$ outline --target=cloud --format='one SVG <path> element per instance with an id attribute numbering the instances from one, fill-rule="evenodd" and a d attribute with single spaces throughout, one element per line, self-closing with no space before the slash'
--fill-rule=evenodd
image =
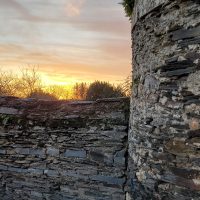
<path id="1" fill-rule="evenodd" d="M 19 13 L 20 13 L 20 15 L 28 20 L 37 20 L 37 17 L 30 14 L 30 13 L 23 5 L 18 2 L 14 0 L 0 0 L 0 7 L 13 8 Z"/>
<path id="2" fill-rule="evenodd" d="M 81 12 L 81 10 L 86 0 L 69 0 L 69 1 L 66 6 L 67 15 L 70 17 L 79 16 Z"/>
<path id="3" fill-rule="evenodd" d="M 14 8 L 20 15 L 20 19 L 32 23 L 32 22 L 38 26 L 42 26 L 45 24 L 50 24 L 53 26 L 56 24 L 70 25 L 69 26 L 74 28 L 78 31 L 90 31 L 98 33 L 105 33 L 112 34 L 120 36 L 127 36 L 128 30 L 126 29 L 130 29 L 130 24 L 127 19 L 123 18 L 123 10 L 118 6 L 117 1 L 113 0 L 110 2 L 102 2 L 91 0 L 59 0 L 55 3 L 51 0 L 48 1 L 52 2 L 47 4 L 35 2 L 32 0 L 28 3 L 24 0 L 0 0 L 0 7 L 2 6 L 10 7 Z"/>
<path id="4" fill-rule="evenodd" d="M 28 64 L 35 64 L 40 66 L 40 72 L 46 74 L 50 81 L 57 78 L 62 81 L 69 80 L 91 80 L 100 79 L 108 81 L 114 81 L 123 79 L 129 73 L 130 69 L 131 51 L 130 47 L 131 43 L 130 34 L 130 24 L 124 16 L 122 8 L 117 4 L 118 0 L 101 1 L 89 0 L 48 0 L 48 2 L 40 0 L 0 0 L 0 24 L 3 28 L 0 32 L 0 67 L 4 66 L 9 69 L 16 70 L 21 66 L 25 66 Z M 7 20 L 5 26 L 5 18 Z"/>

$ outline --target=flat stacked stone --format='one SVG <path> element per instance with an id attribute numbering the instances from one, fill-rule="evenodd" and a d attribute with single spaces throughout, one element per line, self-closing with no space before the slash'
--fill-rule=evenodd
<path id="1" fill-rule="evenodd" d="M 129 198 L 138 200 L 141 199 L 191 199 L 195 200 L 200 199 L 200 102 L 200 4 L 199 0 L 190 0 L 186 1 L 182 0 L 167 1 L 159 0 L 154 1 L 144 0 L 136 0 L 133 17 L 132 35 L 133 45 L 133 93 L 131 107 L 131 113 L 129 137 L 129 152 L 130 158 L 129 162 L 130 190 Z"/>
<path id="2" fill-rule="evenodd" d="M 104 200 L 117 199 L 121 200 L 125 199 L 125 192 L 127 160 L 127 138 L 129 110 L 129 100 L 125 98 L 115 99 L 106 99 L 93 102 L 79 101 L 81 102 L 53 101 L 39 101 L 32 99 L 21 99 L 10 97 L 0 97 L 0 200 L 41 200 L 45 199 L 56 200 L 94 200 L 92 199 Z"/>

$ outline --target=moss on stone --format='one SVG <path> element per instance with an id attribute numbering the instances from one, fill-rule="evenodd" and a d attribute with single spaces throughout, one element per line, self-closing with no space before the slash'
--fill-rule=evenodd
<path id="1" fill-rule="evenodd" d="M 127 18 L 128 16 L 131 21 L 131 18 L 133 11 L 135 0 L 123 0 L 121 3 L 124 8 Z"/>
<path id="2" fill-rule="evenodd" d="M 9 121 L 13 119 L 13 117 L 8 115 L 1 114 L 0 117 L 0 124 L 4 125 L 3 126 L 7 125 Z"/>

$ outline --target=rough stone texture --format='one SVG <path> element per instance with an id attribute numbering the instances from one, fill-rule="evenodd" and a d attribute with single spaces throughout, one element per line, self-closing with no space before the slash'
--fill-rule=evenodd
<path id="1" fill-rule="evenodd" d="M 166 0 L 135 0 L 135 4 L 133 13 L 134 13 L 132 21 L 132 26 L 135 26 L 136 22 L 142 17 L 146 15 L 150 12 L 152 12 L 152 10 L 154 10 L 161 6 L 165 3 L 166 3 Z"/>
<path id="2" fill-rule="evenodd" d="M 0 200 L 87 200 L 121 200 L 125 199 L 125 188 L 127 177 L 126 173 L 127 163 L 127 145 L 129 106 L 129 100 L 124 98 L 101 100 L 94 102 L 37 101 L 32 99 L 25 99 L 25 100 L 9 97 L 0 97 Z"/>
<path id="3" fill-rule="evenodd" d="M 131 112 L 129 138 L 129 152 L 130 156 L 129 165 L 129 180 L 130 190 L 127 199 L 133 199 L 137 200 L 142 199 L 162 199 L 195 200 L 200 199 L 200 0 L 182 0 L 164 1 L 160 0 L 156 1 L 138 0 L 135 6 L 132 35 L 133 43 L 133 93 L 131 105 Z"/>

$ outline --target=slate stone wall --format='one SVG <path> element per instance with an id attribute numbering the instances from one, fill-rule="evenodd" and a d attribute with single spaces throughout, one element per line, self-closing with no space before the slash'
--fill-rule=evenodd
<path id="1" fill-rule="evenodd" d="M 130 157 L 129 164 L 130 190 L 127 199 L 162 199 L 195 200 L 200 199 L 200 0 L 136 0 L 135 5 L 133 20 L 132 38 L 133 42 L 133 93 L 131 105 L 131 113 L 129 137 L 129 151 Z"/>
<path id="2" fill-rule="evenodd" d="M 129 100 L 125 98 L 117 99 L 110 99 L 93 102 L 76 102 L 54 101 L 39 101 L 28 99 L 21 99 L 10 97 L 0 97 L 0 200 L 87 200 L 121 200 L 125 199 L 125 194 L 127 159 L 127 140 L 129 109 Z"/>

